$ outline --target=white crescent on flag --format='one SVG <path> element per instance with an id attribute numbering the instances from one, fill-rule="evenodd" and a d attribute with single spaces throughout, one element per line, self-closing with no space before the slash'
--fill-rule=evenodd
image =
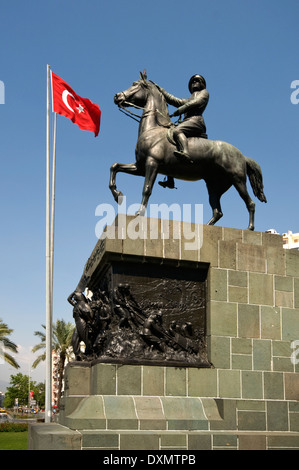
<path id="1" fill-rule="evenodd" d="M 74 100 L 75 100 L 74 96 L 67 90 L 65 89 L 62 94 L 62 98 L 64 103 L 69 110 L 73 112 L 75 112 L 71 107 L 69 104 L 67 98 L 69 94 Z"/>

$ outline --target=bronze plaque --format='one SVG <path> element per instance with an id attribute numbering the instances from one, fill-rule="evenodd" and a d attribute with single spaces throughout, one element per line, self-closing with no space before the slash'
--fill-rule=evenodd
<path id="1" fill-rule="evenodd" d="M 103 361 L 111 361 L 131 364 L 135 363 L 191 366 L 196 367 L 210 367 L 207 357 L 206 346 L 206 286 L 207 268 L 189 268 L 163 265 L 152 263 L 140 263 L 112 261 L 93 287 L 92 305 L 101 305 L 101 309 L 94 307 L 97 324 L 93 347 L 94 358 Z"/>

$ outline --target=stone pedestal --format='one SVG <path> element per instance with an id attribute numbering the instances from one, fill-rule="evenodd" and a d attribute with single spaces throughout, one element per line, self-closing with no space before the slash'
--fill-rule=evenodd
<path id="1" fill-rule="evenodd" d="M 190 367 L 186 365 L 148 364 L 121 364 L 114 361 L 104 363 L 98 360 L 88 364 L 75 362 L 68 365 L 65 372 L 66 387 L 58 422 L 49 427 L 41 424 L 30 427 L 30 445 L 31 449 L 48 448 L 61 448 L 123 450 L 145 450 L 262 449 L 299 449 L 299 314 L 299 251 L 283 250 L 282 237 L 278 235 L 209 226 L 190 226 L 198 236 L 199 244 L 192 249 L 188 249 L 181 224 L 177 222 L 181 237 L 155 240 L 148 238 L 132 240 L 118 237 L 99 240 L 86 266 L 85 272 L 93 279 L 99 278 L 112 258 L 119 257 L 125 261 L 142 263 L 146 270 L 147 264 L 170 264 L 177 269 L 206 270 L 205 342 L 209 367 Z"/>

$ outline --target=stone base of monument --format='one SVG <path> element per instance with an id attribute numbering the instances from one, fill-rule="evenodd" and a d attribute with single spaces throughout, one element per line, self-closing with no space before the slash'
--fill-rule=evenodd
<path id="1" fill-rule="evenodd" d="M 299 252 L 283 249 L 282 237 L 278 235 L 216 227 L 192 225 L 192 233 L 198 233 L 197 244 L 188 246 L 191 230 L 187 238 L 182 226 L 178 222 L 180 237 L 174 238 L 171 231 L 168 239 L 137 238 L 133 241 L 119 236 L 102 238 L 96 246 L 85 268 L 84 274 L 93 293 L 99 284 L 110 288 L 127 279 L 142 311 L 148 314 L 148 309 L 156 306 L 153 291 L 159 294 L 159 305 L 166 332 L 171 323 L 173 310 L 175 321 L 179 323 L 178 310 L 188 313 L 188 304 L 192 305 L 190 321 L 194 327 L 192 343 L 199 341 L 200 353 L 191 349 L 191 359 L 186 353 L 176 354 L 185 341 L 179 336 L 173 359 L 169 361 L 169 352 L 133 357 L 130 349 L 128 357 L 115 357 L 109 347 L 92 360 L 73 362 L 67 365 L 65 372 L 65 389 L 57 422 L 49 424 L 38 423 L 30 426 L 29 449 L 157 450 L 164 451 L 226 449 L 246 450 L 271 449 L 299 449 L 299 346 L 299 273 Z M 165 282 L 159 292 L 157 277 L 160 265 Z M 174 282 L 177 289 L 171 292 L 173 303 L 163 299 Z M 142 302 L 142 291 L 151 293 Z M 138 270 L 128 272 L 127 267 L 138 266 Z M 136 351 L 144 351 L 136 339 Z M 155 290 L 148 288 L 148 276 Z M 125 227 L 133 220 L 128 218 Z"/>

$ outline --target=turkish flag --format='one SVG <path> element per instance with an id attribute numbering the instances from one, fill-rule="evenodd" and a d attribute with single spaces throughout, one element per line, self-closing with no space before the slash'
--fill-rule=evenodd
<path id="1" fill-rule="evenodd" d="M 78 125 L 80 129 L 94 132 L 96 137 L 99 132 L 101 116 L 101 112 L 98 105 L 92 103 L 89 99 L 80 97 L 74 91 L 67 83 L 51 71 L 52 83 L 52 95 L 53 111 L 72 120 L 72 122 Z"/>

